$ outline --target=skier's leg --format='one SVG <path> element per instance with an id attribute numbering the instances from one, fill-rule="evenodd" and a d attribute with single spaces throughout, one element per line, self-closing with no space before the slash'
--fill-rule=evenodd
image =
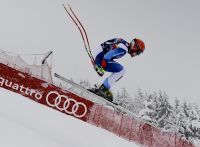
<path id="1" fill-rule="evenodd" d="M 109 89 L 118 81 L 122 78 L 125 72 L 124 67 L 121 71 L 112 73 L 111 75 L 104 80 L 104 83 L 103 83 L 106 88 Z"/>
<path id="2" fill-rule="evenodd" d="M 109 77 L 105 79 L 104 83 L 100 86 L 99 90 L 102 95 L 106 95 L 104 96 L 107 97 L 111 102 L 113 99 L 112 93 L 109 90 L 113 85 L 115 83 L 120 79 L 123 77 L 125 71 L 123 67 L 123 66 L 116 62 L 112 60 L 107 63 L 107 67 L 105 69 L 106 71 L 111 72 L 113 73 L 109 76 Z"/>

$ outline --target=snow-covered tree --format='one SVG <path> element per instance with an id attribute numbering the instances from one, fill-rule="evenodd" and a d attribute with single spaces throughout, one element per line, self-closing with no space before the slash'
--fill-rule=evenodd
<path id="1" fill-rule="evenodd" d="M 141 109 L 139 113 L 139 117 L 146 121 L 151 122 L 149 123 L 154 123 L 155 125 L 154 121 L 155 107 L 156 109 L 155 102 L 155 97 L 154 99 L 153 95 L 150 94 L 145 100 L 144 103 L 144 109 Z"/>
<path id="2" fill-rule="evenodd" d="M 172 107 L 169 103 L 169 99 L 165 92 L 158 91 L 160 92 L 157 93 L 155 92 L 149 95 L 145 102 L 145 107 L 144 109 L 140 111 L 140 115 L 139 116 L 143 119 L 150 122 L 159 127 L 168 129 L 169 128 L 169 124 L 173 125 L 173 122 L 171 122 L 172 118 L 173 110 L 172 112 Z"/>
<path id="3" fill-rule="evenodd" d="M 137 115 L 139 115 L 139 113 L 143 108 L 144 110 L 145 104 L 144 103 L 147 96 L 147 94 L 145 94 L 140 90 L 142 89 L 138 89 L 138 91 L 133 100 L 133 102 L 132 106 L 131 111 Z"/>
<path id="4" fill-rule="evenodd" d="M 198 109 L 190 104 L 188 104 L 185 102 L 182 107 L 183 116 L 180 120 L 179 129 L 180 127 L 179 132 L 183 137 L 184 138 L 191 140 L 196 138 L 200 139 L 200 118 L 198 113 Z"/>
<path id="5" fill-rule="evenodd" d="M 121 91 L 118 91 L 115 97 L 115 101 L 121 106 L 129 110 L 131 109 L 133 102 L 133 100 L 130 95 L 125 88 L 122 88 Z"/>

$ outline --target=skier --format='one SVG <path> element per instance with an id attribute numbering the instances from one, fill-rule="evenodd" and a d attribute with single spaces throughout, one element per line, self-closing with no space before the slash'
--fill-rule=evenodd
<path id="1" fill-rule="evenodd" d="M 129 53 L 131 57 L 134 57 L 141 54 L 145 49 L 145 45 L 143 41 L 139 39 L 133 39 L 130 43 L 121 38 L 115 38 L 102 43 L 100 47 L 94 50 L 93 51 L 93 55 L 95 60 L 94 67 L 97 73 L 101 76 L 103 76 L 105 71 L 107 72 L 111 72 L 112 74 L 104 80 L 103 84 L 96 90 L 98 90 L 97 94 L 102 96 L 108 100 L 112 102 L 113 100 L 113 96 L 111 92 L 110 93 L 110 89 L 113 85 L 115 83 L 121 79 L 123 77 L 125 70 L 123 66 L 114 60 L 122 57 L 127 53 Z"/>

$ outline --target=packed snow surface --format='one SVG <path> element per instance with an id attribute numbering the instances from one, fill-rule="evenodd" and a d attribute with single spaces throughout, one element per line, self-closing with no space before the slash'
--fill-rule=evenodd
<path id="1" fill-rule="evenodd" d="M 73 147 L 108 147 L 112 146 L 119 147 L 139 147 L 133 143 L 123 139 L 107 131 L 97 127 L 91 125 L 74 118 L 66 115 L 47 107 L 34 102 L 18 94 L 0 88 L 0 95 L 1 99 L 0 108 L 0 136 L 1 140 L 0 142 L 0 146 L 5 147 L 14 147 L 12 146 L 29 147 L 64 147 L 68 146 Z"/>

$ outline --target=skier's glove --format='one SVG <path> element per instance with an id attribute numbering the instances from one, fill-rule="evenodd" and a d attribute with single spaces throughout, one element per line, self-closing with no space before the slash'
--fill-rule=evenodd
<path id="1" fill-rule="evenodd" d="M 98 66 L 99 65 L 94 65 L 94 67 L 95 71 L 99 74 L 98 75 L 102 77 L 104 75 L 104 71 L 105 72 L 103 68 Z"/>

